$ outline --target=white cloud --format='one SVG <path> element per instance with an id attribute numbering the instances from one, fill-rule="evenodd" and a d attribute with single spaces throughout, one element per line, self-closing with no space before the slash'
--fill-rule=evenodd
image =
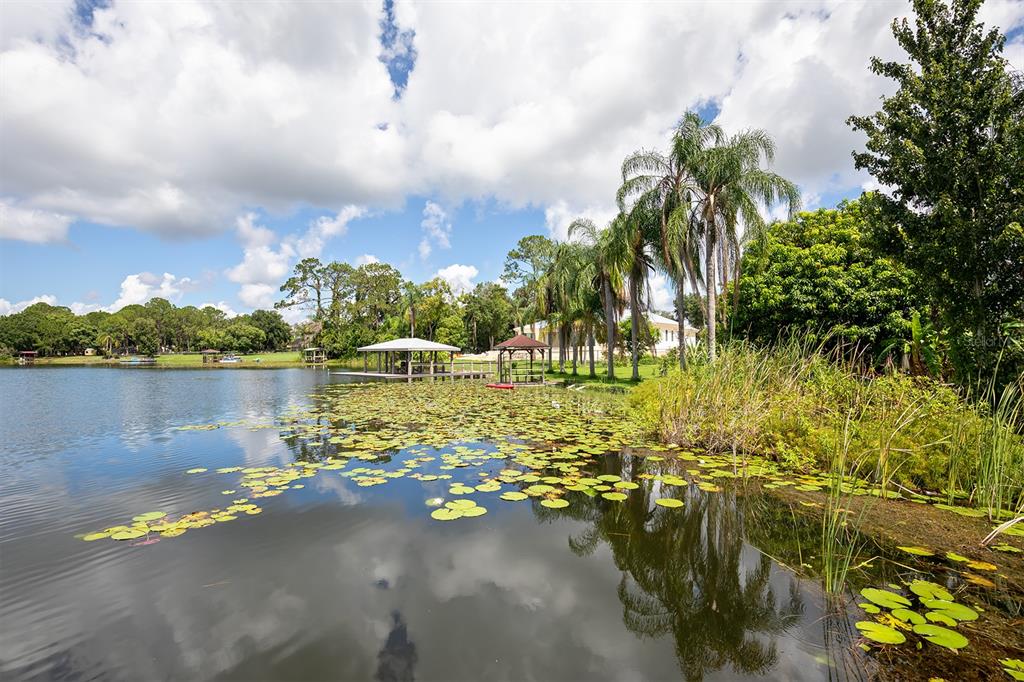
<path id="1" fill-rule="evenodd" d="M 243 261 L 225 273 L 229 280 L 241 284 L 249 297 L 254 297 L 264 290 L 246 285 L 262 285 L 266 286 L 283 283 L 297 254 L 294 248 L 288 243 L 281 243 L 278 249 L 273 247 L 278 238 L 271 230 L 255 224 L 256 216 L 253 212 L 237 217 L 236 223 L 238 236 L 243 245 Z"/>
<path id="2" fill-rule="evenodd" d="M 19 312 L 30 306 L 40 302 L 46 303 L 52 306 L 57 305 L 57 299 L 54 295 L 46 294 L 22 301 L 16 303 L 12 303 L 4 298 L 0 298 L 0 316 L 5 316 Z"/>
<path id="3" fill-rule="evenodd" d="M 224 313 L 226 318 L 235 318 L 238 314 L 226 301 L 219 301 L 217 302 L 207 302 L 198 306 L 198 308 L 212 307 Z"/>
<path id="4" fill-rule="evenodd" d="M 440 269 L 435 273 L 435 277 L 439 277 L 448 283 L 455 295 L 458 296 L 472 289 L 476 284 L 472 281 L 479 273 L 478 269 L 471 265 L 453 264 L 444 268 Z"/>
<path id="5" fill-rule="evenodd" d="M 48 211 L 22 207 L 10 201 L 0 200 L 0 238 L 20 240 L 29 242 L 40 243 L 59 241 L 65 239 L 72 217 Z"/>
<path id="6" fill-rule="evenodd" d="M 564 201 L 560 200 L 547 207 L 545 211 L 545 223 L 551 238 L 561 241 L 568 240 L 568 228 L 574 220 L 581 218 L 590 219 L 599 228 L 604 228 L 615 216 L 617 212 L 616 207 L 588 207 L 580 209 L 573 209 Z"/>
<path id="7" fill-rule="evenodd" d="M 352 205 L 344 207 L 338 214 L 332 217 L 328 216 L 322 216 L 313 221 L 305 235 L 295 241 L 296 250 L 300 258 L 320 256 L 324 245 L 330 238 L 343 235 L 347 232 L 347 226 L 350 221 L 363 216 L 366 212 L 364 208 Z"/>
<path id="8" fill-rule="evenodd" d="M 179 278 L 170 273 L 163 273 L 161 277 L 147 272 L 127 275 L 120 284 L 120 294 L 113 304 L 106 308 L 109 312 L 115 312 L 126 306 L 136 304 L 143 304 L 153 298 L 163 298 L 173 302 L 179 300 L 182 294 L 195 287 L 195 282 L 187 277 Z"/>
<path id="9" fill-rule="evenodd" d="M 419 245 L 418 250 L 421 258 L 426 259 L 430 254 L 434 245 L 444 249 L 451 248 L 450 238 L 452 226 L 444 209 L 439 205 L 431 201 L 426 201 L 423 211 L 423 218 L 421 225 L 424 235 Z"/>
<path id="10" fill-rule="evenodd" d="M 376 256 L 371 254 L 364 254 L 357 257 L 354 263 L 357 267 L 370 264 L 380 263 L 380 259 Z"/>
<path id="11" fill-rule="evenodd" d="M 651 306 L 654 310 L 665 311 L 673 311 L 675 307 L 675 302 L 674 285 L 663 273 L 657 273 L 649 278 L 649 283 L 651 298 Z"/>
<path id="12" fill-rule="evenodd" d="M 859 187 L 866 176 L 853 170 L 850 154 L 863 140 L 844 123 L 849 114 L 872 112 L 891 83 L 868 72 L 870 56 L 900 57 L 888 25 L 906 4 L 792 0 L 769 3 L 667 3 L 575 5 L 539 3 L 526 12 L 515 2 L 397 4 L 400 28 L 415 30 L 416 65 L 399 101 L 379 56 L 380 3 L 211 3 L 183 0 L 172 3 L 116 3 L 96 10 L 90 31 L 76 30 L 68 5 L 6 3 L 0 29 L 0 136 L 6 143 L 0 162 L 0 194 L 32 218 L 33 229 L 3 227 L 5 236 L 43 241 L 63 238 L 69 221 L 84 219 L 182 237 L 218 232 L 247 206 L 278 214 L 304 207 L 398 207 L 409 196 L 436 196 L 443 206 L 493 196 L 504 206 L 541 208 L 555 237 L 576 213 L 604 217 L 612 213 L 622 157 L 640 147 L 664 147 L 673 122 L 687 109 L 712 101 L 721 104 L 721 121 L 730 130 L 763 126 L 779 143 L 777 170 L 801 183 L 806 193 L 823 196 Z M 290 244 L 297 254 L 315 254 L 348 223 L 344 212 L 318 222 Z M 982 16 L 1006 28 L 1022 25 L 1024 2 L 989 0 Z M 422 258 L 449 242 L 450 227 L 443 221 L 419 243 Z M 1024 41 L 1008 45 L 1007 55 L 1018 68 L 1024 67 Z"/>

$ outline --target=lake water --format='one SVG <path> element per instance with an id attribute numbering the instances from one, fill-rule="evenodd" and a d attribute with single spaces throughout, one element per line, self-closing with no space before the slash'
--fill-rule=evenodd
<path id="1" fill-rule="evenodd" d="M 801 538 L 813 545 L 817 528 L 800 529 L 788 510 L 763 498 L 752 501 L 728 490 L 708 494 L 692 486 L 675 490 L 684 507 L 667 510 L 651 503 L 656 490 L 646 482 L 623 503 L 569 492 L 570 507 L 552 510 L 533 500 L 505 503 L 493 493 L 475 493 L 488 514 L 442 523 L 431 518 L 430 498 L 449 499 L 448 488 L 455 479 L 472 483 L 509 465 L 496 457 L 476 467 L 438 468 L 458 442 L 449 434 L 482 431 L 502 412 L 536 429 L 553 428 L 576 407 L 569 393 L 490 392 L 472 385 L 473 399 L 430 431 L 430 446 L 410 445 L 373 462 L 354 459 L 342 471 L 296 468 L 311 475 L 278 495 L 256 500 L 263 512 L 149 542 L 81 541 L 80 537 L 156 509 L 174 516 L 220 507 L 248 492 L 237 488 L 241 473 L 216 474 L 215 468 L 286 468 L 294 462 L 330 461 L 332 442 L 311 443 L 313 435 L 337 439 L 414 419 L 451 393 L 406 407 L 410 392 L 451 391 L 451 386 L 353 388 L 337 385 L 326 372 L 310 370 L 189 370 L 33 367 L 0 370 L 0 679 L 206 680 L 496 680 L 827 679 L 829 650 L 853 648 L 832 641 L 817 581 L 800 579 L 772 559 Z M 357 464 L 393 473 L 427 453 L 416 474 L 453 475 L 452 479 L 421 480 L 407 474 L 365 487 L 343 474 Z M 635 456 L 612 453 L 600 457 L 599 471 L 634 481 L 645 464 Z M 346 406 L 364 415 L 371 399 L 382 423 L 345 426 Z M 529 399 L 544 405 L 544 417 L 528 414 Z M 831 677 L 857 677 L 847 661 Z M 494 454 L 490 444 L 474 441 L 470 446 Z M 181 429 L 220 422 L 216 429 Z"/>

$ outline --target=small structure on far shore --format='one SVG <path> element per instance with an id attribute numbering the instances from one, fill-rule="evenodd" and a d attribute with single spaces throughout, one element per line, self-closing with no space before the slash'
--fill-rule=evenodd
<path id="1" fill-rule="evenodd" d="M 303 359 L 306 364 L 324 364 L 326 361 L 326 352 L 323 348 L 317 347 L 311 347 L 303 349 Z"/>
<path id="2" fill-rule="evenodd" d="M 214 364 L 219 362 L 223 356 L 221 351 L 214 349 L 205 349 L 201 351 L 203 364 Z"/>
<path id="3" fill-rule="evenodd" d="M 37 351 L 31 350 L 24 351 L 20 351 L 18 355 L 18 364 L 24 365 L 27 364 L 33 364 L 38 355 Z"/>
<path id="4" fill-rule="evenodd" d="M 84 349 L 84 355 L 87 356 L 95 356 L 97 352 L 95 348 L 89 347 Z"/>
<path id="5" fill-rule="evenodd" d="M 543 366 L 545 354 L 549 349 L 548 345 L 519 333 L 518 335 L 496 345 L 493 349 L 498 351 L 498 383 L 509 385 L 544 384 L 544 370 Z M 517 366 L 513 359 L 517 352 L 529 355 L 529 363 L 527 367 Z M 534 357 L 539 351 L 541 363 L 535 370 L 534 366 Z"/>
<path id="6" fill-rule="evenodd" d="M 348 370 L 333 372 L 333 374 L 371 379 L 393 379 L 410 381 L 414 379 L 482 378 L 488 375 L 487 370 L 473 368 L 456 371 L 455 356 L 460 351 L 459 347 L 439 343 L 413 337 L 406 337 L 364 346 L 357 349 L 363 356 L 363 371 L 354 371 Z"/>

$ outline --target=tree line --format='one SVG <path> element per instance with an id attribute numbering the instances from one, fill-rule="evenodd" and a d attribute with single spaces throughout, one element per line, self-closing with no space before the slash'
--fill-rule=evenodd
<path id="1" fill-rule="evenodd" d="M 130 353 L 153 355 L 162 352 L 193 352 L 208 348 L 243 353 L 278 350 L 286 347 L 292 338 L 292 330 L 277 311 L 257 310 L 250 314 L 227 318 L 224 312 L 211 306 L 200 308 L 193 306 L 178 307 L 163 298 L 154 298 L 144 304 L 127 305 L 116 312 L 96 311 L 77 316 L 68 308 L 40 302 L 12 315 L 0 317 L 0 348 L 12 352 L 32 350 L 47 356 L 81 355 L 90 347 L 106 355 Z"/>

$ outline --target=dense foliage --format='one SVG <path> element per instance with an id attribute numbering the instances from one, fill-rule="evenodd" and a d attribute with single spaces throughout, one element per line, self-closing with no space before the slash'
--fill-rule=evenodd
<path id="1" fill-rule="evenodd" d="M 399 337 L 413 336 L 454 346 L 473 352 L 487 350 L 510 335 L 513 321 L 513 304 L 504 288 L 494 283 L 478 284 L 474 290 L 457 297 L 446 280 L 435 278 L 419 285 L 404 279 L 395 267 L 382 263 L 372 263 L 357 267 L 337 262 L 324 263 L 310 257 L 298 263 L 292 275 L 281 288 L 284 298 L 277 304 L 277 308 L 297 308 L 307 313 L 313 322 L 313 330 L 306 342 L 323 346 L 332 357 L 353 357 L 359 347 Z"/>
<path id="2" fill-rule="evenodd" d="M 95 311 L 77 317 L 69 308 L 37 303 L 15 314 L 0 317 L 0 347 L 14 351 L 33 350 L 45 355 L 81 355 L 89 347 L 107 355 L 131 352 L 149 355 L 168 351 L 190 352 L 208 348 L 234 352 L 247 352 L 282 349 L 291 339 L 291 329 L 276 311 L 257 310 L 248 315 L 241 315 L 228 319 L 222 311 L 209 306 L 200 309 L 193 306 L 177 307 L 163 298 L 153 298 L 144 305 L 129 305 L 114 313 Z"/>
<path id="3" fill-rule="evenodd" d="M 916 271 L 943 327 L 948 328 L 953 359 L 963 377 L 980 369 L 990 373 L 1002 351 L 1002 367 L 1010 377 L 1024 367 L 1024 349 L 1020 346 L 1020 322 L 1024 317 L 1024 78 L 1012 73 L 1001 53 L 1006 39 L 995 29 L 986 30 L 976 19 L 982 0 L 914 0 L 915 19 L 894 21 L 892 33 L 909 58 L 909 63 L 872 59 L 871 70 L 896 82 L 896 93 L 883 99 L 881 110 L 872 115 L 850 117 L 852 126 L 867 133 L 867 151 L 853 154 L 858 168 L 866 169 L 892 194 L 878 196 L 883 218 L 876 223 L 879 239 L 887 251 Z"/>
<path id="4" fill-rule="evenodd" d="M 866 222 L 859 202 L 842 203 L 837 209 L 800 213 L 793 220 L 772 224 L 746 250 L 739 285 L 740 302 L 733 329 L 756 341 L 770 343 L 797 329 L 814 341 L 829 337 L 858 345 L 874 357 L 887 347 L 889 340 L 907 338 L 914 309 L 919 305 L 918 287 L 911 271 L 893 259 L 879 256 L 872 247 Z"/>

